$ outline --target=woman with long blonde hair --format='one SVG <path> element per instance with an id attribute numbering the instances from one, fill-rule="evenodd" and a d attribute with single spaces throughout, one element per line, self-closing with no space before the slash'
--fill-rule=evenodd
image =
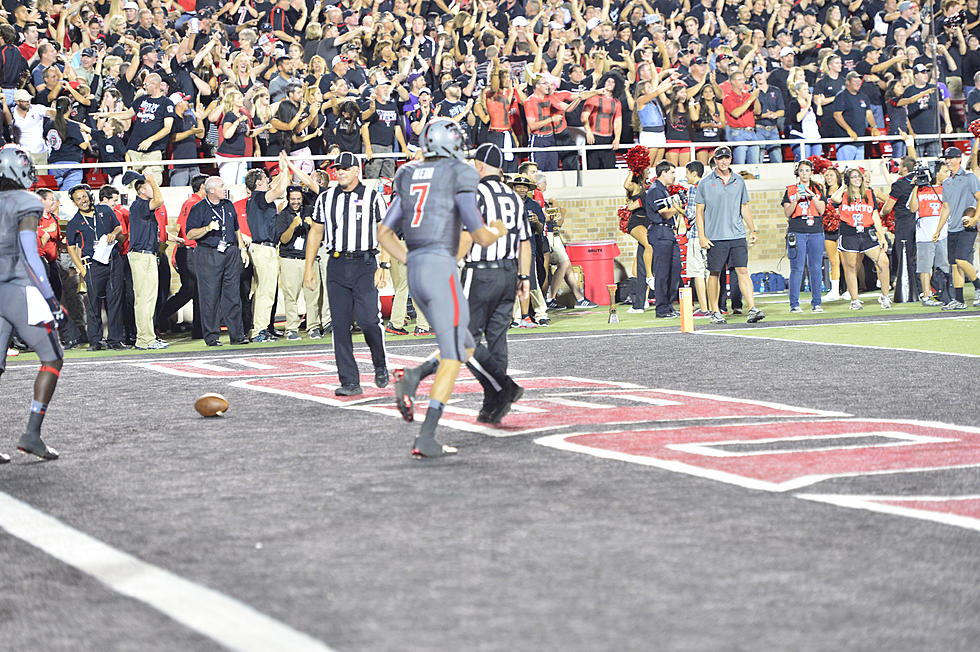
<path id="1" fill-rule="evenodd" d="M 865 176 L 859 168 L 847 169 L 843 176 L 843 185 L 831 196 L 831 200 L 840 207 L 840 239 L 838 247 L 842 254 L 846 285 L 851 299 L 850 310 L 861 310 L 864 304 L 858 297 L 858 265 L 862 255 L 868 257 L 875 265 L 881 292 L 878 298 L 879 305 L 886 310 L 892 307 L 890 297 L 890 267 L 887 252 L 888 245 L 875 196 L 866 183 Z"/>
<path id="2" fill-rule="evenodd" d="M 219 175 L 227 186 L 243 184 L 248 164 L 237 159 L 250 157 L 253 153 L 253 138 L 249 135 L 252 125 L 251 117 L 245 107 L 244 96 L 239 91 L 232 89 L 225 94 L 221 106 L 222 116 L 219 129 L 219 143 L 215 156 L 223 161 L 218 163 Z"/>
<path id="3" fill-rule="evenodd" d="M 222 67 L 229 81 L 233 83 L 235 88 L 242 93 L 246 93 L 256 84 L 257 76 L 254 70 L 252 55 L 244 51 L 239 51 L 232 58 L 226 67 L 222 62 Z"/>

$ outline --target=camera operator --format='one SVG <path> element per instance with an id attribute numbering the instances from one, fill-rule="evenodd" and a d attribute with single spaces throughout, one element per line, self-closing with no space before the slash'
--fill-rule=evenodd
<path id="1" fill-rule="evenodd" d="M 926 306 L 942 306 L 944 310 L 955 310 L 965 306 L 949 299 L 947 290 L 950 270 L 947 251 L 947 225 L 950 215 L 949 206 L 943 199 L 943 183 L 949 176 L 949 166 L 942 163 L 934 176 L 927 168 L 919 167 L 914 170 L 911 176 L 915 187 L 912 192 L 910 204 L 917 214 L 915 231 L 916 251 L 916 268 L 922 288 L 922 304 Z M 937 282 L 942 300 L 937 300 L 933 294 L 932 281 L 934 269 L 937 273 Z"/>
<path id="2" fill-rule="evenodd" d="M 916 213 L 910 208 L 912 194 L 915 187 L 913 182 L 914 174 L 918 164 L 915 156 L 906 156 L 901 160 L 899 168 L 899 178 L 892 184 L 888 197 L 882 206 L 881 213 L 885 215 L 894 210 L 895 223 L 894 242 L 891 265 L 895 272 L 895 302 L 907 302 L 916 301 L 923 289 L 915 272 L 917 251 L 915 234 L 916 228 Z M 907 275 L 909 292 L 902 292 L 904 274 Z M 904 255 L 906 264 L 901 264 Z"/>

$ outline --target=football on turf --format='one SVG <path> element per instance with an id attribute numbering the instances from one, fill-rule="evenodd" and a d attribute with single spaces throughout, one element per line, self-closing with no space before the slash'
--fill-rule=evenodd
<path id="1" fill-rule="evenodd" d="M 229 403 L 221 394 L 209 393 L 203 395 L 196 400 L 194 406 L 197 412 L 204 417 L 208 417 L 223 416 L 229 407 Z"/>

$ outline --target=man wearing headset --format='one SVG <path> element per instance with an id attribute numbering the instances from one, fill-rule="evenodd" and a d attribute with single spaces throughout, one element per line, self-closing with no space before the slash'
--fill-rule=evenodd
<path id="1" fill-rule="evenodd" d="M 87 333 L 90 350 L 100 350 L 107 347 L 116 350 L 132 348 L 122 342 L 123 334 L 122 308 L 123 270 L 117 245 L 122 228 L 114 212 L 107 206 L 95 203 L 91 188 L 84 183 L 71 188 L 69 196 L 78 210 L 66 227 L 66 240 L 69 246 L 69 254 L 76 269 L 87 285 Z M 96 245 L 103 239 L 111 246 L 108 259 L 105 263 L 95 260 Z M 108 335 L 105 345 L 102 340 L 103 328 L 101 313 L 103 299 L 105 300 L 108 322 Z"/>

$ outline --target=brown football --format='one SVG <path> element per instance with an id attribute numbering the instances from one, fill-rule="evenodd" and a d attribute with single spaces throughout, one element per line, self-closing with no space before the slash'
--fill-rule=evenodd
<path id="1" fill-rule="evenodd" d="M 194 406 L 197 412 L 205 417 L 223 416 L 230 406 L 226 398 L 221 395 L 216 393 L 209 393 L 203 395 L 196 400 Z"/>

